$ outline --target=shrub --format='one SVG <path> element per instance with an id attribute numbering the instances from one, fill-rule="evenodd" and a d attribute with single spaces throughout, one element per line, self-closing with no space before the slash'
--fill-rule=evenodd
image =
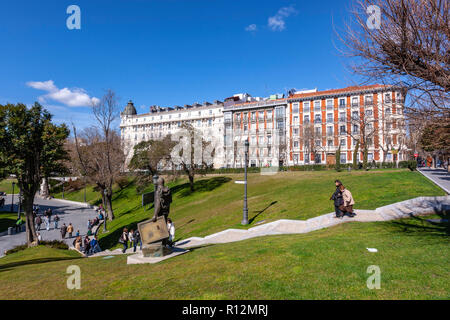
<path id="1" fill-rule="evenodd" d="M 119 187 L 121 191 L 122 190 L 128 186 L 129 184 L 129 178 L 126 176 L 120 176 L 116 181 L 116 182 Z"/>

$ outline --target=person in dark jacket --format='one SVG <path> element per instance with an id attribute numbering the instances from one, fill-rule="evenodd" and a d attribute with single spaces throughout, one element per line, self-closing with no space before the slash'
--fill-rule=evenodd
<path id="1" fill-rule="evenodd" d="M 342 218 L 344 215 L 344 213 L 338 208 L 344 204 L 344 202 L 342 192 L 341 193 L 340 187 L 342 184 L 339 180 L 335 180 L 336 189 L 335 191 L 329 199 L 334 201 L 335 212 L 336 214 L 336 218 Z"/>
<path id="2" fill-rule="evenodd" d="M 67 227 L 65 223 L 64 223 L 60 230 L 62 238 L 63 239 L 64 239 L 67 231 Z"/>

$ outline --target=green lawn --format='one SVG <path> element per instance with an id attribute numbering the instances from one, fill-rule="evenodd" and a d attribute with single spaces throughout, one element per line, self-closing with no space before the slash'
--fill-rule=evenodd
<path id="1" fill-rule="evenodd" d="M 16 179 L 5 179 L 0 181 L 0 191 L 10 194 L 12 193 L 12 182 L 18 183 Z M 17 194 L 19 193 L 19 189 L 17 185 L 15 185 L 14 189 L 14 193 Z"/>
<path id="2" fill-rule="evenodd" d="M 16 223 L 17 217 L 17 212 L 6 212 L 0 211 L 0 232 L 6 231 L 9 227 L 14 227 Z M 24 217 L 22 213 L 22 217 L 24 220 Z"/>
<path id="3" fill-rule="evenodd" d="M 355 208 L 372 209 L 399 201 L 421 196 L 429 196 L 444 195 L 444 192 L 417 172 L 412 172 L 407 169 L 394 169 L 392 170 L 380 170 L 343 172 L 327 171 L 305 172 L 282 172 L 272 176 L 265 176 L 258 174 L 249 174 L 248 195 L 250 227 L 263 220 L 267 222 L 282 219 L 306 219 L 334 211 L 333 203 L 328 199 L 334 190 L 334 179 L 340 179 L 351 191 L 356 202 Z M 242 218 L 243 194 L 243 185 L 235 184 L 235 180 L 243 180 L 243 174 L 231 174 L 227 175 L 211 175 L 196 178 L 196 192 L 191 193 L 185 178 L 169 184 L 173 193 L 173 201 L 170 215 L 176 226 L 176 239 L 194 236 L 204 236 L 230 228 L 247 228 L 240 225 Z M 153 214 L 152 210 L 144 211 L 141 205 L 141 197 L 136 192 L 135 186 L 131 184 L 126 188 L 116 192 L 113 201 L 116 219 L 108 224 L 109 233 L 100 235 L 100 242 L 103 248 L 111 248 L 116 246 L 122 227 L 136 228 L 137 223 L 147 219 Z M 77 192 L 64 194 L 66 199 L 80 200 L 83 194 L 83 189 Z M 89 188 L 92 197 L 97 195 Z"/>
<path id="4" fill-rule="evenodd" d="M 450 299 L 450 256 L 448 248 L 449 226 L 438 226 L 428 223 L 422 217 L 388 222 L 361 223 L 353 222 L 301 235 L 269 236 L 238 242 L 204 247 L 154 265 L 126 265 L 126 256 L 116 256 L 110 259 L 96 258 L 80 258 L 74 251 L 51 249 L 44 247 L 31 248 L 0 259 L 0 299 Z M 67 290 L 66 285 L 67 277 L 66 270 L 69 265 L 78 265 L 81 270 L 81 290 Z M 380 266 L 381 274 L 381 289 L 367 289 L 366 282 L 368 277 L 367 268 L 372 265 Z M 377 253 L 367 252 L 366 247 L 379 249 Z"/>

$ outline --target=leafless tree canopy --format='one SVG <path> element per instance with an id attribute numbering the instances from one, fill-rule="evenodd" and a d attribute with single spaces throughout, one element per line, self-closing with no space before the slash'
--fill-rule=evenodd
<path id="1" fill-rule="evenodd" d="M 352 22 L 347 24 L 344 31 L 336 33 L 344 46 L 342 50 L 345 56 L 352 58 L 350 67 L 353 72 L 363 77 L 366 82 L 391 84 L 396 85 L 405 89 L 404 96 L 409 95 L 410 101 L 408 108 L 415 116 L 426 117 L 448 117 L 449 109 L 450 69 L 449 39 L 450 35 L 449 6 L 449 0 L 357 0 L 352 10 L 353 16 Z M 379 28 L 374 28 L 368 21 L 371 17 L 371 12 L 367 13 L 367 8 L 373 4 L 380 8 L 380 21 Z"/>

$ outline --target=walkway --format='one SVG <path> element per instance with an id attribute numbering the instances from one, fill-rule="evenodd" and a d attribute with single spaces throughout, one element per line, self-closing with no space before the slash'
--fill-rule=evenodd
<path id="1" fill-rule="evenodd" d="M 53 214 L 52 219 L 56 213 L 60 217 L 59 228 L 64 222 L 67 226 L 71 222 L 74 228 L 73 238 L 69 239 L 67 234 L 64 241 L 71 247 L 76 231 L 80 229 L 80 235 L 84 236 L 87 231 L 87 221 L 96 217 L 97 215 L 95 210 L 78 203 L 54 199 L 50 200 L 46 200 L 35 197 L 35 204 L 40 205 L 40 212 L 48 208 L 52 208 Z M 0 257 L 3 256 L 5 251 L 13 248 L 19 245 L 26 243 L 26 235 L 24 231 L 17 234 L 0 236 Z M 40 234 L 41 234 L 43 240 L 61 240 L 60 229 L 54 229 L 53 220 L 50 225 L 50 230 L 46 231 L 44 222 L 41 226 Z M 1 210 L 3 211 L 10 210 L 11 200 L 11 194 L 6 197 L 5 205 Z M 14 208 L 13 210 L 17 212 L 17 194 L 14 197 Z"/>
<path id="2" fill-rule="evenodd" d="M 436 184 L 448 194 L 450 194 L 450 174 L 447 170 L 441 169 L 419 168 L 419 172 L 420 172 L 426 177 Z"/>

